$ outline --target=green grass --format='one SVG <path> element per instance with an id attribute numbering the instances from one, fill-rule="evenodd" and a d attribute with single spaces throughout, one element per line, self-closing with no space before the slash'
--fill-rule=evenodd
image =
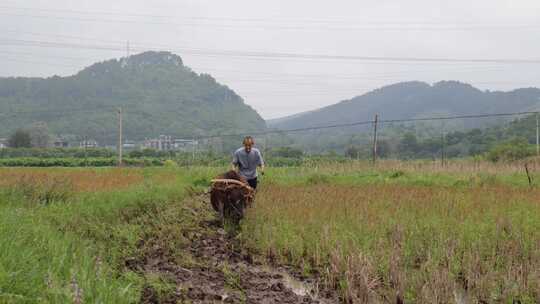
<path id="1" fill-rule="evenodd" d="M 305 273 L 320 272 L 326 285 L 337 288 L 347 297 L 358 296 L 362 286 L 368 286 L 369 297 L 394 296 L 398 289 L 408 302 L 428 302 L 436 296 L 428 293 L 438 289 L 444 299 L 463 278 L 467 278 L 474 297 L 502 301 L 519 297 L 522 303 L 538 301 L 538 287 L 522 285 L 515 264 L 526 268 L 529 285 L 540 281 L 536 269 L 540 269 L 540 228 L 538 187 L 529 190 L 527 178 L 520 167 L 485 167 L 479 171 L 453 166 L 437 169 L 428 164 L 382 164 L 375 168 L 367 163 L 352 162 L 307 167 L 285 168 L 269 168 L 262 180 L 255 207 L 243 224 L 245 244 L 260 253 L 303 268 Z M 173 288 L 167 278 L 143 273 L 126 266 L 126 260 L 137 260 L 153 247 L 151 242 L 141 247 L 141 242 L 149 235 L 181 265 L 189 267 L 192 260 L 180 250 L 186 244 L 182 234 L 197 232 L 197 217 L 212 215 L 198 213 L 184 201 L 190 192 L 207 188 L 210 179 L 226 168 L 197 167 L 189 168 L 171 166 L 160 168 L 133 168 L 122 171 L 106 168 L 0 169 L 0 258 L 0 303 L 72 303 L 79 297 L 86 303 L 137 303 L 144 287 L 149 285 L 159 294 L 166 294 Z M 35 183 L 28 176 L 54 181 L 67 177 L 66 187 L 50 187 L 51 183 Z M 237 278 L 230 274 L 227 283 L 234 287 Z M 360 285 L 361 274 L 366 274 L 366 284 Z M 15 183 L 3 183 L 9 176 Z M 533 178 L 537 183 L 540 176 L 534 172 Z M 102 190 L 92 187 L 93 179 Z"/>
<path id="2" fill-rule="evenodd" d="M 78 290 L 82 290 L 82 298 L 85 303 L 133 303 L 138 301 L 143 280 L 139 276 L 124 269 L 122 265 L 122 259 L 134 255 L 137 248 L 136 244 L 147 227 L 144 222 L 138 219 L 153 217 L 157 210 L 168 204 L 180 204 L 186 194 L 186 187 L 193 187 L 192 182 L 210 174 L 204 170 L 193 172 L 184 169 L 133 169 L 143 171 L 144 182 L 120 191 L 114 191 L 91 193 L 78 193 L 66 201 L 55 201 L 47 205 L 28 200 L 19 192 L 13 189 L 4 189 L 0 194 L 0 303 L 66 303 L 74 301 Z M 165 185 L 154 181 L 154 176 L 167 170 L 176 178 Z M 175 209 L 181 210 L 181 206 Z"/>
<path id="3" fill-rule="evenodd" d="M 504 171 L 487 173 L 458 171 L 450 172 L 419 170 L 380 170 L 337 167 L 307 170 L 301 169 L 280 169 L 269 173 L 257 197 L 255 208 L 251 210 L 243 228 L 246 245 L 282 262 L 322 274 L 327 287 L 339 289 L 343 297 L 353 301 L 394 301 L 397 296 L 412 303 L 454 302 L 454 293 L 462 288 L 468 291 L 466 296 L 475 301 L 537 303 L 540 299 L 540 190 L 538 186 L 530 188 L 524 172 Z"/>

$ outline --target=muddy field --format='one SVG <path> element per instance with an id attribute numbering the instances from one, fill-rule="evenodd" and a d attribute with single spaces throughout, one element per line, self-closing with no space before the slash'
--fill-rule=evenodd
<path id="1" fill-rule="evenodd" d="M 189 237 L 189 244 L 186 249 L 193 260 L 191 264 L 196 266 L 187 267 L 179 265 L 159 247 L 154 248 L 141 260 L 129 266 L 149 274 L 156 274 L 175 282 L 176 288 L 165 294 L 150 286 L 146 286 L 142 294 L 141 303 L 339 303 L 335 293 L 328 291 L 320 291 L 316 278 L 308 278 L 292 268 L 282 265 L 272 265 L 271 261 L 262 261 L 261 258 L 243 248 L 234 232 L 226 232 L 222 229 L 219 220 L 201 220 L 199 224 L 203 233 L 195 233 Z M 197 198 L 203 201 L 202 208 L 209 208 L 208 196 L 201 196 Z"/>

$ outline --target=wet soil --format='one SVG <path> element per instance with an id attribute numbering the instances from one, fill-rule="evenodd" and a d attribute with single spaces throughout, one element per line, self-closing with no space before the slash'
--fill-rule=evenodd
<path id="1" fill-rule="evenodd" d="M 261 257 L 256 257 L 240 246 L 238 238 L 222 229 L 219 221 L 205 219 L 199 223 L 201 232 L 190 235 L 188 245 L 184 249 L 191 260 L 190 266 L 180 265 L 167 255 L 165 250 L 154 248 L 139 262 L 138 269 L 144 271 L 145 275 L 156 274 L 167 279 L 173 286 L 164 292 L 153 286 L 146 286 L 141 297 L 141 303 L 297 303 L 339 303 L 333 292 L 318 291 L 317 279 L 304 277 L 293 269 L 282 266 L 269 266 L 259 262 Z"/>

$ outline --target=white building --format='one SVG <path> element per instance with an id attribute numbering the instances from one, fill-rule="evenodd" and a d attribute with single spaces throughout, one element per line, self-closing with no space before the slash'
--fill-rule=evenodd
<path id="1" fill-rule="evenodd" d="M 125 142 L 124 140 L 123 147 L 125 149 L 135 149 L 137 147 L 137 143 L 134 141 L 130 140 L 126 140 Z"/>
<path id="2" fill-rule="evenodd" d="M 99 146 L 96 140 L 84 140 L 80 142 L 79 147 L 82 148 L 95 148 L 99 147 Z"/>
<path id="3" fill-rule="evenodd" d="M 0 149 L 2 149 L 7 148 L 8 144 L 7 143 L 8 140 L 4 138 L 0 138 Z"/>
<path id="4" fill-rule="evenodd" d="M 152 149 L 160 151 L 168 151 L 173 150 L 173 141 L 171 136 L 164 135 L 160 135 L 157 139 L 148 139 L 144 141 L 143 147 L 148 149 Z"/>
<path id="5" fill-rule="evenodd" d="M 175 150 L 185 150 L 190 149 L 195 145 L 198 143 L 195 140 L 191 139 L 175 139 L 173 143 L 173 146 Z"/>
<path id="6" fill-rule="evenodd" d="M 174 139 L 170 136 L 165 135 L 161 135 L 155 139 L 146 139 L 143 144 L 143 148 L 156 150 L 161 151 L 171 151 L 175 150 L 177 151 L 188 150 L 192 149 L 193 146 L 197 144 L 197 141 L 190 139 Z"/>

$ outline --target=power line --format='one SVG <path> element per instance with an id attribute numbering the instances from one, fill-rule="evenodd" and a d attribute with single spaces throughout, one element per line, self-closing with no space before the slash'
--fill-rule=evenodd
<path id="1" fill-rule="evenodd" d="M 252 18 L 224 17 L 190 16 L 168 15 L 161 15 L 133 13 L 127 13 L 123 11 L 96 11 L 50 8 L 22 7 L 9 6 L 1 5 L 0 9 L 10 10 L 29 11 L 46 12 L 69 13 L 87 15 L 97 15 L 102 16 L 104 15 L 130 17 L 163 18 L 177 19 L 200 20 L 216 20 L 242 22 L 277 22 L 281 23 L 285 21 L 291 21 L 299 23 L 357 23 L 358 19 L 348 19 L 342 16 L 334 16 L 336 19 L 316 19 L 314 18 L 306 19 L 302 17 L 288 18 L 284 18 L 281 16 L 273 16 L 273 18 Z M 457 23 L 426 21 L 425 20 L 419 21 L 379 21 L 374 21 L 362 22 L 362 24 L 379 25 L 454 25 Z M 487 26 L 484 24 L 480 24 L 476 22 L 460 22 L 460 24 L 464 24 L 468 26 Z M 525 26 L 527 25 L 521 24 L 517 26 Z M 534 27 L 539 25 L 530 25 Z"/>
<path id="2" fill-rule="evenodd" d="M 23 56 L 29 56 L 34 58 L 39 57 L 44 57 L 44 56 L 52 58 L 56 58 L 64 60 L 70 60 L 75 61 L 88 60 L 91 58 L 87 57 L 74 57 L 62 56 L 47 54 L 39 54 L 27 52 L 17 51 L 0 51 L 0 54 L 11 55 L 18 56 L 16 57 Z"/>
<path id="3" fill-rule="evenodd" d="M 285 84 L 308 85 L 314 85 L 327 84 L 329 80 L 347 80 L 364 82 L 383 81 L 397 82 L 405 80 L 403 78 L 406 74 L 423 72 L 428 73 L 441 72 L 434 70 L 409 70 L 396 72 L 391 74 L 385 73 L 383 77 L 373 77 L 373 73 L 369 73 L 372 77 L 366 77 L 365 74 L 336 75 L 328 74 L 301 74 L 254 72 L 223 70 L 210 69 L 210 71 L 219 72 L 232 73 L 236 76 L 240 73 L 246 76 L 251 76 L 248 78 L 234 78 L 229 81 L 237 83 L 239 82 L 244 83 L 262 82 L 266 84 Z M 3 59 L 9 62 L 18 62 L 42 65 L 75 68 L 83 68 L 80 65 L 38 61 L 15 58 Z M 484 85 L 495 84 L 502 84 L 528 86 L 532 85 L 532 82 L 498 81 L 482 81 L 480 82 L 474 81 L 471 83 Z M 456 72 L 474 72 L 503 71 L 500 69 L 477 69 L 461 67 L 457 67 Z M 27 56 L 36 57 L 36 54 L 25 52 L 19 52 L 0 51 L 0 54 L 4 54 L 10 56 Z M 48 57 L 77 61 L 78 60 L 90 60 L 90 58 L 76 57 L 67 57 L 52 55 L 44 55 Z M 200 68 L 206 71 L 201 73 L 207 72 L 208 68 Z M 349 88 L 352 84 L 344 84 Z M 359 87 L 356 86 L 350 89 L 356 89 Z M 285 93 L 280 90 L 276 93 Z M 294 79 L 282 79 L 284 77 Z M 278 80 L 274 77 L 280 77 Z"/>
<path id="4" fill-rule="evenodd" d="M 2 59 L 2 61 L 15 62 L 27 63 L 40 65 L 53 66 L 72 68 L 81 68 L 79 67 L 74 65 L 70 65 L 58 63 L 53 63 L 38 61 L 28 60 L 22 59 L 8 58 L 6 59 Z"/>
<path id="5" fill-rule="evenodd" d="M 279 134 L 292 133 L 316 130 L 328 129 L 346 127 L 358 126 L 374 124 L 375 120 L 367 120 L 369 121 L 364 121 L 340 124 L 336 124 L 330 125 L 309 127 L 293 129 L 278 130 L 274 130 L 262 132 L 244 133 L 231 134 L 208 136 L 192 136 L 195 140 L 210 139 L 228 137 L 241 137 L 249 135 L 254 136 L 259 136 L 273 134 Z M 502 117 L 526 115 L 535 114 L 539 114 L 540 112 L 536 111 L 530 111 L 526 112 L 503 113 L 487 114 L 463 115 L 456 116 L 436 117 L 403 119 L 385 120 L 378 120 L 378 123 L 391 123 L 406 122 L 429 121 L 439 121 L 444 120 L 465 119 L 482 118 L 495 117 Z"/>
<path id="6" fill-rule="evenodd" d="M 97 112 L 101 110 L 112 110 L 117 108 L 110 106 L 99 106 L 101 107 L 87 108 L 77 108 L 58 110 L 47 110 L 25 111 L 11 111 L 5 112 L 0 109 L 0 116 L 12 116 L 29 115 L 48 114 L 61 115 L 75 113 L 81 113 L 86 112 L 88 113 Z"/>
<path id="7" fill-rule="evenodd" d="M 485 63 L 508 64 L 540 64 L 540 59 L 535 59 L 483 58 L 456 58 L 416 57 L 372 56 L 338 55 L 312 54 L 271 52 L 249 51 L 227 50 L 208 50 L 186 49 L 176 49 L 174 50 L 186 54 L 202 56 L 218 56 L 231 57 L 254 58 L 281 59 L 303 60 L 302 59 L 323 60 L 354 61 L 402 62 L 442 63 Z M 68 43 L 64 42 L 44 41 L 13 39 L 1 41 L 4 44 L 25 46 L 63 48 L 100 50 L 115 51 L 125 51 L 124 47 L 90 44 Z M 139 48 L 133 48 L 133 50 L 140 51 L 147 51 L 147 49 Z"/>
<path id="8" fill-rule="evenodd" d="M 409 70 L 397 71 L 391 74 L 387 73 L 382 74 L 383 77 L 377 77 L 372 73 L 367 74 L 371 77 L 366 77 L 365 74 L 350 74 L 344 75 L 322 74 L 312 74 L 278 73 L 238 70 L 227 70 L 203 67 L 198 68 L 205 71 L 200 73 L 205 73 L 209 71 L 225 73 L 234 73 L 235 76 L 239 74 L 249 76 L 249 78 L 235 78 L 234 81 L 251 82 L 277 82 L 290 83 L 290 80 L 281 79 L 283 77 L 296 78 L 301 80 L 305 80 L 310 82 L 300 82 L 297 84 L 312 84 L 311 79 L 315 79 L 319 82 L 326 82 L 329 80 L 345 80 L 368 81 L 398 81 L 403 80 L 399 77 L 413 73 L 431 73 L 444 71 L 447 72 L 462 72 L 477 72 L 502 71 L 501 68 L 479 68 L 455 66 L 438 67 L 436 70 Z M 60 66 L 79 68 L 79 66 L 69 65 L 62 63 L 52 63 L 22 60 L 18 59 L 9 59 L 9 61 L 17 61 L 43 65 Z M 19 56 L 43 57 L 43 54 L 38 55 L 33 53 L 18 51 L 0 51 L 0 54 Z M 56 58 L 75 61 L 87 61 L 92 59 L 88 57 L 71 57 L 45 54 L 46 57 Z M 478 84 L 523 84 L 523 82 L 499 81 L 487 81 L 483 82 L 474 82 Z M 275 77 L 281 77 L 276 80 Z M 259 77 L 260 76 L 269 76 L 267 77 Z M 93 60 L 98 62 L 98 59 Z"/>
<path id="9" fill-rule="evenodd" d="M 259 132 L 248 132 L 232 134 L 227 134 L 203 136 L 180 136 L 183 137 L 189 137 L 195 140 L 213 139 L 229 137 L 241 137 L 249 135 L 254 136 L 260 136 L 274 134 L 283 134 L 303 132 L 316 130 L 320 130 L 368 125 L 376 123 L 375 119 L 374 120 L 362 121 L 347 123 L 318 126 L 279 130 L 274 130 Z M 412 118 L 406 119 L 400 119 L 380 120 L 376 121 L 381 124 L 388 123 L 387 124 L 426 121 L 441 121 L 461 119 L 487 118 L 494 117 L 504 117 L 540 114 L 540 111 L 526 111 L 522 112 L 501 113 L 485 114 L 479 114 L 463 115 L 439 117 Z M 102 109 L 106 109 L 111 111 L 117 108 L 111 106 L 105 106 L 91 109 L 85 108 L 65 109 L 61 111 L 46 110 L 40 111 L 20 111 L 0 112 L 0 116 L 28 114 L 50 114 L 61 115 L 79 112 L 95 112 Z"/>
<path id="10" fill-rule="evenodd" d="M 228 18 L 181 16 L 163 16 L 140 14 L 131 14 L 107 12 L 93 12 L 76 10 L 52 9 L 18 8 L 2 6 L 0 9 L 25 11 L 62 13 L 61 16 L 2 13 L 5 16 L 23 17 L 47 19 L 70 20 L 85 22 L 154 24 L 155 25 L 171 25 L 201 27 L 213 27 L 220 30 L 240 29 L 245 30 L 263 30 L 274 29 L 281 30 L 324 31 L 342 31 L 346 30 L 369 31 L 470 31 L 474 30 L 489 31 L 495 30 L 499 31 L 504 30 L 537 30 L 540 26 L 536 24 L 489 25 L 483 24 L 463 24 L 414 22 L 365 22 L 359 25 L 353 26 L 335 26 L 329 27 L 332 23 L 313 20 L 289 20 L 297 23 L 292 25 L 283 25 L 285 20 L 279 20 L 248 18 Z M 136 17 L 142 17 L 154 19 L 152 21 L 110 19 L 100 18 L 77 17 L 65 16 L 65 13 L 73 13 L 88 16 L 96 15 L 101 16 L 105 15 L 131 18 Z M 156 19 L 178 19 L 196 21 L 212 21 L 243 22 L 241 23 L 251 22 L 251 24 L 238 24 L 232 25 L 228 24 L 182 23 L 167 21 L 153 21 Z M 312 27 L 316 22 L 325 26 Z M 312 24 L 310 25 L 301 25 L 302 22 Z"/>
<path id="11" fill-rule="evenodd" d="M 76 39 L 80 40 L 93 41 L 102 43 L 113 44 L 113 49 L 107 49 L 109 50 L 116 51 L 114 50 L 120 51 L 121 47 L 123 51 L 125 46 L 125 41 L 111 40 L 107 40 L 95 38 L 85 37 L 70 35 L 60 35 L 40 33 L 20 31 L 6 30 L 3 32 L 17 33 L 25 35 L 40 36 L 60 38 Z M 146 42 L 133 43 L 139 46 L 139 51 L 144 51 L 141 49 L 167 49 L 172 50 L 187 49 L 183 46 L 174 46 L 170 45 L 158 44 Z M 33 45 L 27 45 L 31 42 L 27 40 L 10 39 L 12 42 L 7 42 L 15 45 L 26 46 L 35 46 Z M 368 62 L 371 64 L 404 64 L 399 62 Z M 220 58 L 220 56 L 208 55 L 207 58 Z M 187 48 L 190 50 L 200 51 L 200 49 Z M 13 43 L 13 42 L 20 41 L 21 44 Z M 262 58 L 254 58 L 260 60 L 264 58 Z M 9 39 L 8 37 L 3 39 Z M 63 43 L 69 43 L 68 41 Z M 109 48 L 112 46 L 108 45 Z"/>
<path id="12" fill-rule="evenodd" d="M 393 123 L 406 122 L 429 121 L 449 120 L 460 119 L 485 118 L 492 117 L 496 117 L 515 116 L 535 114 L 540 113 L 536 111 L 528 111 L 526 112 L 503 113 L 487 114 L 465 115 L 458 116 L 438 117 L 408 119 L 382 120 L 379 122 L 384 123 Z"/>

